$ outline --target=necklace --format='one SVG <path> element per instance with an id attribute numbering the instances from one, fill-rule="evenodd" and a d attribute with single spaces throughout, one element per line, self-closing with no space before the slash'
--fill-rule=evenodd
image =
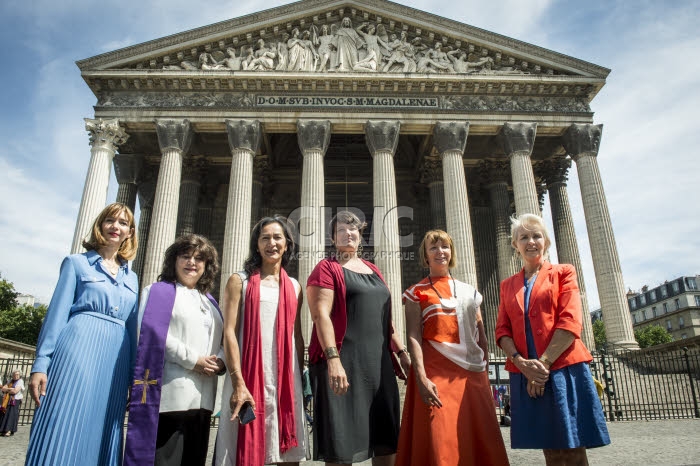
<path id="1" fill-rule="evenodd" d="M 450 273 L 450 278 L 452 279 L 454 291 L 454 296 L 449 298 L 443 298 L 442 296 L 434 286 L 432 279 L 430 275 L 428 276 L 431 288 L 434 290 L 440 300 L 442 306 L 445 308 L 453 309 L 457 307 L 457 291 L 456 284 L 454 279 Z"/>
<path id="2" fill-rule="evenodd" d="M 116 264 L 112 266 L 109 264 L 104 260 L 103 261 L 103 265 L 112 276 L 116 276 L 119 270 L 120 265 Z"/>

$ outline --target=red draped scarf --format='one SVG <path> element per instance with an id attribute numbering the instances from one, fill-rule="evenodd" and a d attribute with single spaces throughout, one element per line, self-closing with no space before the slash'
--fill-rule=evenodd
<path id="1" fill-rule="evenodd" d="M 240 425 L 238 432 L 237 465 L 263 466 L 265 462 L 265 405 L 260 316 L 260 274 L 258 270 L 249 277 L 245 295 L 244 320 L 244 328 L 241 353 L 247 355 L 241 362 L 242 376 L 256 404 L 256 420 L 246 425 Z M 285 270 L 281 268 L 279 278 L 280 286 L 277 318 L 275 329 L 277 348 L 278 402 L 277 406 L 280 438 L 279 445 L 281 454 L 297 445 L 294 399 L 294 380 L 293 376 L 294 356 L 293 333 L 298 301 L 296 291 Z"/>

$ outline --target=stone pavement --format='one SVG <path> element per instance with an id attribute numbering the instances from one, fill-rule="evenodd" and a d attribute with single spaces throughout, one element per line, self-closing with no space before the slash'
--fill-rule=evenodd
<path id="1" fill-rule="evenodd" d="M 613 444 L 602 448 L 589 450 L 588 454 L 590 465 L 642 465 L 646 466 L 665 465 L 700 465 L 700 420 L 665 420 L 663 421 L 640 421 L 607 423 Z M 28 439 L 29 426 L 20 426 L 20 430 L 11 438 L 0 437 L 0 466 L 23 466 Z M 544 461 L 541 451 L 533 450 L 509 450 L 509 429 L 503 426 L 502 431 L 506 444 L 511 465 L 543 465 Z M 215 431 L 212 429 L 210 455 L 213 449 Z M 307 462 L 303 465 L 316 466 L 324 464 L 317 462 Z M 372 461 L 367 461 L 360 465 L 369 466 Z"/>

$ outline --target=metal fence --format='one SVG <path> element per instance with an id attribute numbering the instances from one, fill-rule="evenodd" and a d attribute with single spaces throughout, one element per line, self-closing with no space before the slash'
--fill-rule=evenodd
<path id="1" fill-rule="evenodd" d="M 700 347 L 660 352 L 645 350 L 629 351 L 609 345 L 605 349 L 594 353 L 594 359 L 590 366 L 593 376 L 603 384 L 603 395 L 601 400 L 607 419 L 613 421 L 700 418 Z M 492 361 L 491 378 L 496 413 L 499 417 L 506 414 L 506 404 L 509 399 L 509 383 L 502 362 Z M 22 374 L 27 387 L 33 358 L 18 358 L 0 359 L 0 373 L 4 384 L 10 379 L 13 371 L 18 369 Z M 35 405 L 26 391 L 20 410 L 20 425 L 31 424 Z M 212 417 L 212 427 L 217 427 L 219 418 Z"/>
<path id="2" fill-rule="evenodd" d="M 31 423 L 33 416 L 35 405 L 28 393 L 29 374 L 34 360 L 33 358 L 24 358 L 14 357 L 16 358 L 0 359 L 0 375 L 2 378 L 2 385 L 6 384 L 11 378 L 14 371 L 19 370 L 25 385 L 25 390 L 23 393 L 23 398 L 19 412 L 19 425 L 26 425 Z"/>
<path id="3" fill-rule="evenodd" d="M 670 351 L 658 352 L 646 350 L 625 350 L 609 344 L 605 349 L 594 353 L 594 360 L 591 365 L 592 374 L 604 385 L 602 402 L 608 421 L 629 420 L 644 420 L 700 418 L 699 402 L 700 392 L 700 348 L 683 348 Z"/>

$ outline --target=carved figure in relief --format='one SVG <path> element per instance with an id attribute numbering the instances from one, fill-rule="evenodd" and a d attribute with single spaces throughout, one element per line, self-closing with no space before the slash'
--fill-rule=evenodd
<path id="1" fill-rule="evenodd" d="M 198 63 L 196 63 L 192 61 L 187 60 L 183 60 L 182 62 L 181 60 L 180 67 L 184 70 L 198 70 L 199 68 Z"/>
<path id="2" fill-rule="evenodd" d="M 247 64 L 247 69 L 253 71 L 270 71 L 275 69 L 274 62 L 277 55 L 276 49 L 267 47 L 263 39 L 259 39 L 257 42 L 258 47 L 254 54 L 254 58 Z"/>
<path id="3" fill-rule="evenodd" d="M 325 24 L 321 26 L 320 36 L 318 32 L 318 28 L 314 25 L 311 26 L 312 40 L 313 44 L 317 47 L 317 52 L 319 56 L 320 64 L 318 67 L 318 71 L 326 71 L 326 65 L 330 71 L 334 71 L 335 63 L 334 57 L 335 53 L 334 47 L 331 43 L 335 32 L 335 24 L 331 29 L 332 34 L 329 34 L 329 26 Z"/>
<path id="4" fill-rule="evenodd" d="M 294 28 L 292 32 L 292 36 L 287 43 L 289 50 L 289 54 L 287 70 L 292 71 L 314 71 L 318 60 L 318 55 L 310 38 L 310 33 L 307 29 L 302 36 L 298 28 Z"/>
<path id="5" fill-rule="evenodd" d="M 241 49 L 241 54 L 242 60 L 241 64 L 243 70 L 248 70 L 250 65 L 253 61 L 255 59 L 254 50 L 252 46 L 243 46 Z"/>
<path id="6" fill-rule="evenodd" d="M 223 59 L 223 64 L 229 69 L 234 71 L 238 71 L 242 69 L 242 61 L 241 57 L 236 57 L 236 52 L 233 47 L 229 47 L 226 49 L 227 57 Z"/>
<path id="7" fill-rule="evenodd" d="M 332 42 L 331 42 L 337 51 L 336 60 L 337 58 L 337 71 L 351 71 L 359 59 L 358 52 L 359 48 L 366 44 L 357 32 L 352 28 L 352 24 L 349 17 L 344 17 L 341 23 L 341 27 L 336 32 Z"/>
<path id="8" fill-rule="evenodd" d="M 275 69 L 279 71 L 283 71 L 287 69 L 289 52 L 287 42 L 289 36 L 285 33 L 282 38 L 277 44 L 277 49 L 278 63 Z"/>
<path id="9" fill-rule="evenodd" d="M 199 55 L 199 68 L 203 70 L 215 70 L 228 69 L 225 65 L 218 63 L 208 52 L 204 52 Z"/>
<path id="10" fill-rule="evenodd" d="M 393 39 L 389 44 L 389 49 L 392 53 L 388 58 L 387 63 L 383 69 L 384 72 L 393 71 L 392 67 L 397 64 L 403 65 L 403 72 L 415 72 L 417 68 L 417 65 L 415 61 L 415 51 L 412 45 L 408 42 L 406 31 L 402 31 L 399 40 L 394 33 L 391 37 Z"/>
<path id="11" fill-rule="evenodd" d="M 450 72 L 454 72 L 454 68 L 450 62 L 446 53 L 442 51 L 442 44 L 437 41 L 432 49 L 427 49 L 417 63 L 417 71 L 421 73 Z"/>
<path id="12" fill-rule="evenodd" d="M 354 71 L 363 72 L 372 72 L 377 71 L 378 66 L 378 62 L 375 49 L 371 49 L 368 54 L 362 59 L 357 62 L 353 68 Z"/>
<path id="13" fill-rule="evenodd" d="M 386 36 L 386 32 L 381 24 L 380 25 L 383 32 L 383 36 L 376 34 L 377 28 L 372 24 L 365 22 L 356 28 L 356 31 L 363 37 L 366 44 L 367 55 L 368 57 L 372 49 L 375 53 L 376 60 L 379 61 L 385 56 L 389 56 L 388 38 Z M 368 31 L 364 31 L 365 27 Z"/>

